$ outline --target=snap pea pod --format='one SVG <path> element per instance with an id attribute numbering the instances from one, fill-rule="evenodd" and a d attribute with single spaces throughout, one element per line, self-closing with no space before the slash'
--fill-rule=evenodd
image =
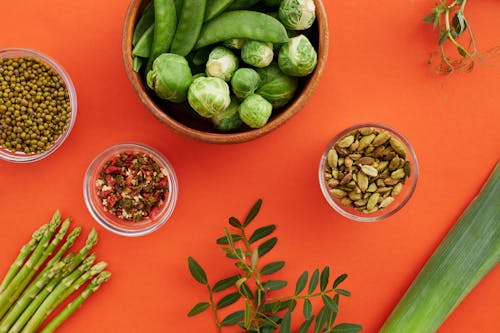
<path id="1" fill-rule="evenodd" d="M 145 8 L 142 14 L 135 27 L 132 39 L 132 45 L 135 46 L 138 42 L 141 37 L 154 22 L 154 13 L 153 2 L 150 2 Z"/>
<path id="2" fill-rule="evenodd" d="M 177 17 L 179 20 L 179 14 L 181 13 L 184 2 L 184 0 L 174 0 L 175 8 L 176 8 L 176 12 L 178 16 Z"/>
<path id="3" fill-rule="evenodd" d="M 248 9 L 259 2 L 261 1 L 259 0 L 237 0 L 226 9 L 229 11 L 237 10 Z"/>
<path id="4" fill-rule="evenodd" d="M 196 43 L 203 24 L 207 0 L 188 0 L 190 1 L 185 1 L 180 14 L 177 28 L 172 41 L 170 52 L 180 55 L 185 56 L 190 53 Z"/>
<path id="5" fill-rule="evenodd" d="M 213 19 L 205 23 L 200 33 L 199 39 L 195 46 L 195 49 L 234 38 L 242 38 L 274 43 L 283 43 L 288 41 L 287 33 L 283 24 L 274 18 L 266 14 L 258 12 L 243 10 L 225 12 Z"/>
<path id="6" fill-rule="evenodd" d="M 137 56 L 146 58 L 149 57 L 151 50 L 151 46 L 153 38 L 154 27 L 153 23 L 143 34 L 135 46 L 132 51 L 132 55 L 137 58 Z"/>
<path id="7" fill-rule="evenodd" d="M 143 64 L 144 60 L 144 58 L 138 57 L 137 56 L 133 58 L 133 70 L 138 73 Z"/>
<path id="8" fill-rule="evenodd" d="M 221 13 L 229 7 L 234 1 L 235 0 L 207 0 L 207 5 L 205 15 L 205 19 L 203 20 L 207 21 L 215 17 Z"/>
<path id="9" fill-rule="evenodd" d="M 153 32 L 153 38 L 151 46 L 151 50 L 146 67 L 145 72 L 146 73 L 151 69 L 153 61 L 161 54 L 169 51 L 176 28 L 177 24 L 177 15 L 174 0 L 154 0 L 154 4 L 155 20 Z"/>

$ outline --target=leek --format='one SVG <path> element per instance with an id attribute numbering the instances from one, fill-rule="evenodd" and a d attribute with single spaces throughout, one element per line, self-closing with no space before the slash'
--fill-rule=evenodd
<path id="1" fill-rule="evenodd" d="M 379 333 L 430 333 L 435 332 L 452 312 L 466 296 L 480 281 L 490 271 L 500 262 L 500 162 L 498 162 L 494 170 L 476 198 L 474 198 L 420 272 L 389 317 L 381 329 Z"/>

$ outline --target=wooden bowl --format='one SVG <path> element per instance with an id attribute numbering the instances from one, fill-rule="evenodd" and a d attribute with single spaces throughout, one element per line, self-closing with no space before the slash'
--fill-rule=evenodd
<path id="1" fill-rule="evenodd" d="M 210 120 L 199 116 L 185 104 L 178 104 L 159 99 L 152 90 L 147 87 L 140 73 L 136 73 L 133 69 L 132 46 L 132 37 L 135 26 L 144 8 L 152 0 L 131 0 L 125 18 L 122 39 L 122 54 L 126 72 L 133 88 L 141 101 L 152 114 L 162 123 L 173 130 L 190 138 L 208 143 L 229 144 L 246 142 L 262 136 L 274 130 L 283 124 L 298 112 L 312 95 L 318 84 L 326 64 L 329 45 L 328 23 L 325 9 L 321 0 L 314 0 L 317 18 L 314 24 L 308 31 L 308 37 L 317 50 L 318 56 L 317 65 L 313 73 L 306 77 L 299 78 L 299 86 L 293 99 L 286 105 L 279 109 L 275 109 L 267 124 L 261 128 L 255 129 L 245 127 L 236 132 L 219 132 L 213 126 Z"/>

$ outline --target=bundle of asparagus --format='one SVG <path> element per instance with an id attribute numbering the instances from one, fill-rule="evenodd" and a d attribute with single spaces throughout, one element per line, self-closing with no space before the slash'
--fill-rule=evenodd
<path id="1" fill-rule="evenodd" d="M 6 274 L 0 286 L 0 332 L 16 333 L 14 332 L 29 333 L 37 331 L 45 333 L 53 332 L 92 294 L 98 289 L 100 285 L 108 280 L 111 274 L 105 270 L 107 263 L 102 261 L 94 264 L 96 258 L 96 254 L 89 254 L 97 242 L 98 238 L 96 230 L 92 229 L 84 245 L 79 252 L 68 252 L 81 233 L 82 228 L 78 226 L 68 233 L 72 219 L 68 218 L 61 222 L 61 213 L 57 210 L 49 223 L 42 226 L 34 232 L 30 241 L 22 247 L 17 257 Z M 58 306 L 86 283 L 86 288 L 63 309 L 58 310 Z M 47 318 L 57 311 L 59 312 L 44 325 Z M 67 235 L 63 244 L 59 246 Z"/>

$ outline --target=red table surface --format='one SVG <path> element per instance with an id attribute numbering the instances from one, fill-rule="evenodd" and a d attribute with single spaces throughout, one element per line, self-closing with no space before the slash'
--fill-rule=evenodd
<path id="1" fill-rule="evenodd" d="M 4 272 L 34 229 L 48 220 L 56 208 L 64 215 L 74 217 L 74 224 L 83 226 L 85 235 L 93 227 L 99 231 L 100 241 L 95 250 L 100 260 L 108 261 L 113 278 L 61 327 L 60 332 L 214 332 L 213 318 L 207 313 L 191 319 L 185 315 L 195 303 L 206 299 L 206 290 L 192 279 L 187 268 L 187 256 L 193 256 L 204 266 L 212 283 L 234 271 L 214 242 L 223 232 L 229 216 L 243 217 L 257 198 L 263 198 L 263 206 L 253 228 L 275 222 L 279 243 L 264 261 L 284 260 L 288 263 L 276 277 L 290 281 L 290 292 L 302 271 L 331 265 L 333 274 L 349 273 L 344 287 L 352 292 L 352 297 L 342 300 L 338 320 L 363 324 L 365 332 L 377 332 L 422 266 L 480 188 L 500 157 L 499 66 L 479 63 L 471 74 L 458 73 L 448 77 L 432 74 L 426 64 L 428 54 L 436 48 L 436 38 L 430 27 L 420 22 L 432 7 L 435 1 L 324 1 L 328 16 L 331 41 L 327 66 L 317 90 L 300 113 L 279 129 L 260 139 L 237 145 L 215 145 L 194 141 L 175 133 L 162 125 L 148 113 L 135 94 L 125 74 L 121 53 L 121 33 L 128 0 L 100 1 L 27 0 L 2 2 L 0 47 L 26 47 L 39 50 L 55 58 L 70 74 L 78 94 L 78 117 L 72 133 L 60 149 L 50 157 L 35 163 L 21 165 L 0 161 L 0 205 L 2 213 L 0 271 Z M 329 207 L 320 192 L 317 173 L 321 152 L 333 135 L 352 124 L 370 121 L 386 124 L 402 132 L 414 146 L 420 165 L 420 176 L 414 196 L 400 212 L 380 223 L 356 223 L 343 218 Z M 180 188 L 178 202 L 172 217 L 165 226 L 151 235 L 135 238 L 117 236 L 99 227 L 87 211 L 82 194 L 83 177 L 92 158 L 107 146 L 126 141 L 134 141 L 153 146 L 165 154 L 175 168 Z M 439 333 L 476 332 L 500 332 L 498 299 L 500 271 L 496 267 L 468 296 L 440 328 Z M 466 12 L 480 48 L 487 49 L 500 44 L 497 24 L 500 2 L 495 0 L 471 1 Z"/>

